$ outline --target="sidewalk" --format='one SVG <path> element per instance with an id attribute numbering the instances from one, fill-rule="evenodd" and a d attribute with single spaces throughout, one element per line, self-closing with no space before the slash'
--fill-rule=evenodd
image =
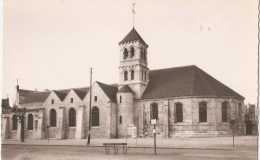
<path id="1" fill-rule="evenodd" d="M 2 140 L 2 146 L 7 144 L 12 145 L 52 145 L 67 146 L 98 147 L 102 147 L 103 143 L 116 142 L 127 142 L 128 147 L 143 148 L 149 148 L 154 147 L 154 138 L 139 138 L 137 139 L 123 139 L 91 139 L 91 142 L 89 146 L 87 146 L 87 139 L 66 139 L 62 140 L 50 139 L 48 143 L 47 139 L 42 140 L 38 140 L 26 139 L 23 143 L 18 140 L 8 139 Z M 163 148 L 186 149 L 199 149 L 218 150 L 233 149 L 233 141 L 232 137 L 223 137 L 201 138 L 185 138 L 181 139 L 173 138 L 166 139 L 157 137 L 156 142 L 158 148 Z M 239 136 L 235 138 L 235 149 L 257 150 L 257 136 Z"/>

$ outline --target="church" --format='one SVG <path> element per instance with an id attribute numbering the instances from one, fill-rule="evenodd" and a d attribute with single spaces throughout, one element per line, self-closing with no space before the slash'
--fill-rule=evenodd
<path id="1" fill-rule="evenodd" d="M 48 138 L 59 139 L 82 139 L 87 138 L 90 127 L 91 138 L 123 138 L 131 136 L 141 138 L 149 137 L 153 136 L 153 124 L 151 124 L 151 119 L 157 119 L 156 130 L 156 135 L 164 138 L 177 137 L 197 137 L 220 136 L 228 136 L 232 134 L 230 123 L 231 118 L 235 120 L 235 135 L 245 135 L 244 118 L 245 111 L 244 106 L 244 97 L 211 76 L 195 65 L 185 66 L 155 70 L 149 70 L 148 55 L 148 45 L 142 38 L 133 26 L 131 31 L 119 42 L 120 53 L 119 78 L 119 82 L 112 84 L 107 84 L 96 81 L 89 87 L 76 88 L 57 90 L 36 91 L 21 89 L 19 85 L 16 86 L 16 103 L 18 108 L 26 108 L 24 127 L 25 138 L 32 139 L 44 139 Z M 4 109 L 2 115 L 2 135 L 3 139 L 20 139 L 21 125 L 15 115 L 10 110 Z"/>

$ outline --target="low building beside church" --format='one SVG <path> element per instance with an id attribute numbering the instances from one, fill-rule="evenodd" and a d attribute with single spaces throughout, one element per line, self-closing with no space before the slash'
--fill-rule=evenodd
<path id="1" fill-rule="evenodd" d="M 219 136 L 229 136 L 232 132 L 229 122 L 231 118 L 236 120 L 236 135 L 245 135 L 244 118 L 245 109 L 244 106 L 244 97 L 234 91 L 211 76 L 195 65 L 155 70 L 149 70 L 148 65 L 148 46 L 135 29 L 134 27 L 119 44 L 120 51 L 119 82 L 116 84 L 107 84 L 97 81 L 92 85 L 91 110 L 91 137 L 96 138 L 121 138 L 127 136 L 127 131 L 128 125 L 136 129 L 136 136 L 141 137 L 147 137 L 152 136 L 152 128 L 151 119 L 157 119 L 156 134 L 164 138 L 175 137 L 196 137 Z M 16 85 L 17 96 L 16 100 L 18 107 L 26 107 L 25 134 L 25 138 L 36 139 L 54 138 L 57 139 L 79 139 L 86 138 L 88 134 L 89 123 L 90 97 L 90 91 L 89 87 L 65 89 L 40 92 L 21 89 Z M 17 121 L 17 117 L 11 112 L 3 111 L 2 118 L 4 138 L 11 139 L 20 139 L 20 125 Z"/>

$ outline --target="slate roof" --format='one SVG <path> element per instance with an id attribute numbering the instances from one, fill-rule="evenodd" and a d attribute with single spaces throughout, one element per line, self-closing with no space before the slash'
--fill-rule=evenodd
<path id="1" fill-rule="evenodd" d="M 97 83 L 105 93 L 112 102 L 116 102 L 116 94 L 118 90 L 118 88 L 114 86 L 106 84 L 96 81 Z"/>
<path id="2" fill-rule="evenodd" d="M 130 92 L 134 93 L 134 92 L 128 85 L 124 85 L 123 87 L 118 90 L 118 92 Z"/>
<path id="3" fill-rule="evenodd" d="M 138 41 L 139 41 L 144 44 L 148 46 L 139 34 L 135 29 L 134 26 L 133 29 L 123 38 L 124 39 L 120 41 L 119 44 L 121 44 L 125 42 Z"/>
<path id="4" fill-rule="evenodd" d="M 244 99 L 244 97 L 234 91 L 205 72 L 196 66 L 194 65 L 192 66 L 188 66 L 172 68 L 156 70 L 151 70 L 149 73 L 149 78 L 150 80 L 147 87 L 142 96 L 141 99 L 169 98 L 174 97 L 183 97 L 187 96 L 194 97 L 204 96 L 213 97 L 231 97 L 235 98 Z M 112 102 L 116 102 L 116 93 L 119 92 L 133 92 L 129 86 L 125 85 L 118 91 L 118 84 L 113 84 L 109 85 L 96 81 L 97 83 Z M 37 92 L 26 90 L 21 90 L 27 92 L 27 96 L 20 102 L 23 103 L 44 102 L 48 97 L 52 91 L 44 92 Z M 85 87 L 81 88 L 74 88 L 75 93 L 83 100 L 89 90 L 89 87 Z M 62 90 L 53 90 L 62 102 L 71 89 L 66 89 Z"/>
<path id="5" fill-rule="evenodd" d="M 2 101 L 1 105 L 2 109 L 11 109 L 10 105 L 9 104 L 9 99 L 8 98 L 6 99 L 2 99 Z"/>
<path id="6" fill-rule="evenodd" d="M 64 93 L 66 92 L 62 92 L 58 90 L 54 90 L 55 93 L 62 102 L 65 98 L 68 92 Z"/>
<path id="7" fill-rule="evenodd" d="M 80 90 L 77 89 L 73 89 L 78 96 L 79 96 L 81 100 L 83 100 L 85 96 L 87 93 L 87 92 Z"/>
<path id="8" fill-rule="evenodd" d="M 36 91 L 22 89 L 18 89 L 17 91 L 19 94 L 19 95 L 24 97 L 33 92 L 34 92 Z"/>
<path id="9" fill-rule="evenodd" d="M 50 94 L 51 92 L 52 91 L 49 91 L 45 92 L 33 92 L 29 94 L 23 99 L 22 98 L 21 104 L 27 103 L 40 102 L 44 102 Z"/>
<path id="10" fill-rule="evenodd" d="M 173 68 L 164 69 L 156 70 L 151 70 L 149 73 L 149 78 L 150 80 L 146 89 L 141 98 L 142 99 L 167 98 L 172 97 L 197 96 L 202 96 L 225 97 L 233 97 L 237 98 L 244 99 L 244 97 L 234 91 L 211 76 L 196 66 L 194 65 L 192 66 L 188 66 Z"/>

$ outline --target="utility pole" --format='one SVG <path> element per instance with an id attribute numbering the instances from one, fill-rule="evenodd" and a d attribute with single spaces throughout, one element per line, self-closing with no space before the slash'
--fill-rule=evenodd
<path id="1" fill-rule="evenodd" d="M 90 143 L 90 141 L 91 133 L 90 135 L 91 131 L 91 124 L 92 126 L 91 121 L 91 108 L 92 94 L 92 69 L 94 68 L 90 68 L 90 93 L 89 108 L 89 123 L 88 138 L 87 145 L 91 144 Z"/>

